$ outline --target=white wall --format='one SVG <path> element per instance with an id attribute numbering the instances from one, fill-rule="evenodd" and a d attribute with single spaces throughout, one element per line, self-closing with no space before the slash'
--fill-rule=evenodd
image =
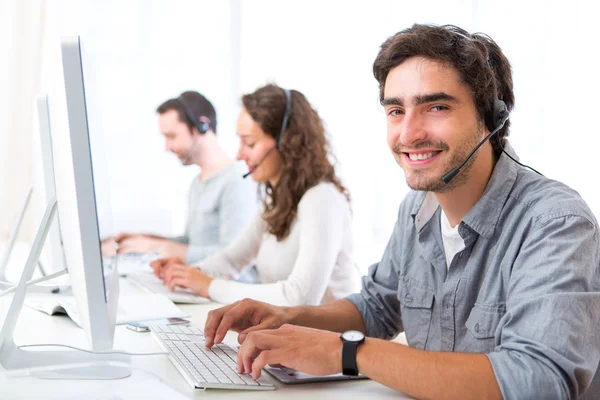
<path id="1" fill-rule="evenodd" d="M 95 107 L 104 136 L 115 231 L 146 231 L 167 235 L 178 235 L 183 233 L 187 192 L 190 182 L 198 172 L 197 167 L 182 167 L 178 159 L 164 150 L 164 141 L 158 130 L 156 108 L 164 101 L 186 90 L 198 90 L 213 102 L 218 112 L 218 135 L 228 152 L 233 155 L 237 145 L 234 135 L 234 124 L 237 113 L 237 81 L 231 78 L 239 73 L 230 48 L 235 46 L 235 39 L 231 37 L 231 10 L 229 2 L 197 1 L 110 1 L 99 2 L 64 1 L 49 8 L 45 59 L 50 66 L 60 55 L 58 40 L 61 36 L 80 35 L 95 74 L 94 97 L 87 108 Z M 45 68 L 43 81 L 47 83 L 62 79 L 55 68 Z"/>
<path id="2" fill-rule="evenodd" d="M 380 44 L 390 35 L 416 22 L 453 23 L 471 31 L 485 31 L 497 41 L 513 64 L 516 102 L 510 138 L 522 161 L 578 190 L 596 214 L 600 216 L 600 194 L 594 181 L 600 137 L 596 122 L 594 94 L 600 92 L 600 83 L 595 62 L 597 48 L 595 27 L 600 13 L 594 1 L 504 1 L 500 3 L 481 0 L 419 2 L 391 0 L 354 1 L 232 0 L 228 2 L 202 1 L 119 1 L 48 2 L 44 60 L 58 57 L 51 44 L 62 34 L 81 34 L 94 57 L 103 127 L 109 146 L 113 215 L 117 228 L 174 234 L 182 228 L 186 192 L 189 181 L 197 171 L 181 167 L 176 158 L 164 152 L 154 110 L 161 101 L 191 87 L 205 93 L 216 105 L 219 116 L 219 135 L 232 156 L 237 148 L 234 130 L 240 95 L 269 82 L 303 91 L 325 120 L 339 163 L 339 172 L 352 195 L 358 263 L 363 268 L 378 258 L 391 232 L 399 203 L 408 190 L 402 173 L 386 147 L 385 119 L 378 101 L 377 84 L 370 69 Z M 4 214 L 15 213 L 22 194 L 15 191 Z M 42 84 L 51 80 L 52 71 L 44 70 Z M 6 142 L 6 132 L 0 131 L 0 145 Z M 21 152 L 30 151 L 24 141 Z M 8 228 L 1 226 L 3 236 Z"/>

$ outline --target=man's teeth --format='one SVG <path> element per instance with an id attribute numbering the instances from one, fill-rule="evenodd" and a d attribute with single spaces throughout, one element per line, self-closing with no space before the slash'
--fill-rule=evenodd
<path id="1" fill-rule="evenodd" d="M 435 155 L 436 154 L 432 152 L 430 153 L 423 153 L 417 154 L 413 153 L 409 153 L 409 157 L 412 161 L 423 160 L 429 159 Z"/>

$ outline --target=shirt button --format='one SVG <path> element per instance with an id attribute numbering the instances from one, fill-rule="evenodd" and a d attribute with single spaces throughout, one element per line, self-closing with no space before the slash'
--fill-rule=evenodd
<path id="1" fill-rule="evenodd" d="M 479 333 L 479 324 L 477 323 L 474 327 L 475 332 L 478 333 Z"/>
<path id="2" fill-rule="evenodd" d="M 412 300 L 412 296 L 410 294 L 406 294 L 404 298 L 406 302 L 406 303 L 410 303 Z"/>

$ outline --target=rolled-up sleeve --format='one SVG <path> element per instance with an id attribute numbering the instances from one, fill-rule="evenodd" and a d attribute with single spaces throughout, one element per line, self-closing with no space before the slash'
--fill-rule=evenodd
<path id="1" fill-rule="evenodd" d="M 398 263 L 397 257 L 399 257 L 403 248 L 402 242 L 403 238 L 401 226 L 401 216 L 400 216 L 380 262 L 370 266 L 367 275 L 362 278 L 362 291 L 345 298 L 354 304 L 362 315 L 368 336 L 385 339 L 391 339 L 403 330 L 401 319 L 399 302 L 397 298 L 398 284 L 398 271 L 394 268 Z"/>
<path id="2" fill-rule="evenodd" d="M 367 336 L 386 339 L 392 338 L 402 330 L 400 316 L 398 300 L 396 298 L 396 291 L 391 287 L 381 284 L 377 279 L 386 272 L 377 272 L 384 270 L 385 266 L 382 267 L 382 263 L 378 263 L 370 266 L 368 275 L 362 278 L 362 291 L 345 298 L 354 304 L 362 315 L 367 332 Z"/>
<path id="3" fill-rule="evenodd" d="M 500 322 L 496 335 L 498 346 L 488 355 L 501 391 L 504 398 L 577 399 L 583 394 L 590 384 L 599 364 L 600 356 L 600 321 L 599 242 L 597 225 L 585 217 L 574 215 L 554 215 L 538 219 L 523 244 L 511 272 L 507 296 L 507 311 Z"/>

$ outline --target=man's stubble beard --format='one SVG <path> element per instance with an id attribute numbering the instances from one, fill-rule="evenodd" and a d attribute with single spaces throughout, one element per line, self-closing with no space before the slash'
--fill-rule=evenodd
<path id="1" fill-rule="evenodd" d="M 446 193 L 466 183 L 470 171 L 477 157 L 477 154 L 470 158 L 457 175 L 447 184 L 442 181 L 442 176 L 458 166 L 466 159 L 469 154 L 478 144 L 481 138 L 482 123 L 478 123 L 476 127 L 460 147 L 460 148 L 450 154 L 450 158 L 444 163 L 441 174 L 432 176 L 428 169 L 418 170 L 413 170 L 408 167 L 404 168 L 407 184 L 411 189 L 421 191 L 428 191 L 436 193 Z M 431 141 L 423 142 L 411 147 L 413 149 L 428 147 L 434 147 L 444 149 L 448 149 L 448 145 L 442 141 L 437 143 L 433 146 Z M 405 157 L 401 150 L 401 145 L 396 145 L 393 151 L 396 155 L 397 162 L 403 167 L 397 157 Z"/>

